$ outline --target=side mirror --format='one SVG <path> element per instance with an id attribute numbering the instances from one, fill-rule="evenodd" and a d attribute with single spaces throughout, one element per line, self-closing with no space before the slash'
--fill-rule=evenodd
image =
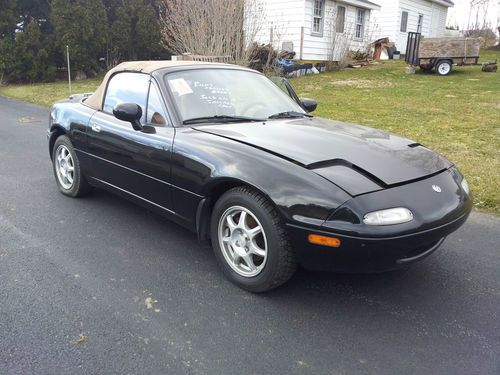
<path id="1" fill-rule="evenodd" d="M 304 109 L 308 112 L 313 112 L 317 107 L 317 103 L 315 100 L 311 99 L 301 99 L 301 104 Z"/>
<path id="2" fill-rule="evenodd" d="M 142 109 L 139 105 L 132 103 L 122 103 L 115 106 L 113 110 L 113 114 L 117 119 L 131 123 L 134 130 L 139 131 L 143 130 L 143 126 L 141 125 L 140 120 L 142 116 Z"/>

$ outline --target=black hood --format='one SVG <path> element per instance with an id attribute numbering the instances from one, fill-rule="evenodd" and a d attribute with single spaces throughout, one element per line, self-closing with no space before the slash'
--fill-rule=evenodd
<path id="1" fill-rule="evenodd" d="M 450 167 L 451 163 L 436 153 L 410 140 L 382 131 L 366 127 L 318 118 L 305 119 L 271 120 L 265 123 L 243 123 L 197 126 L 197 130 L 227 138 L 250 145 L 285 158 L 319 174 L 342 188 L 352 195 L 356 195 L 389 187 L 435 174 Z"/>

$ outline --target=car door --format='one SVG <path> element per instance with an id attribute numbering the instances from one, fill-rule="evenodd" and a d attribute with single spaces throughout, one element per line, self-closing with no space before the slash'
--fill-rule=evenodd
<path id="1" fill-rule="evenodd" d="M 172 212 L 172 205 L 170 179 L 171 169 L 170 162 L 175 129 L 172 125 L 166 110 L 164 101 L 156 83 L 150 75 L 136 72 L 123 72 L 115 75 L 110 79 L 105 96 L 103 110 L 95 113 L 91 119 L 87 132 L 88 152 L 92 159 L 91 176 L 99 182 L 121 192 Z M 119 103 L 134 103 L 140 105 L 143 111 L 142 123 L 154 126 L 155 134 L 146 133 L 134 130 L 130 123 L 119 120 L 112 114 L 113 108 Z"/>

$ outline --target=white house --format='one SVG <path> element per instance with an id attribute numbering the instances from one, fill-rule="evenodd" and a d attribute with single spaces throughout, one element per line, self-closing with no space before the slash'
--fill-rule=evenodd
<path id="1" fill-rule="evenodd" d="M 291 50 L 297 53 L 295 58 L 305 60 L 330 60 L 337 61 L 349 50 L 364 50 L 368 43 L 382 37 L 388 37 L 395 43 L 398 50 L 405 54 L 408 31 L 420 31 L 425 36 L 439 37 L 445 35 L 446 21 L 448 8 L 454 6 L 451 0 L 360 0 L 260 0 L 262 23 L 260 30 L 256 37 L 256 42 L 265 44 L 270 43 L 278 50 Z"/>
<path id="2" fill-rule="evenodd" d="M 372 15 L 372 19 L 373 27 L 378 37 L 388 37 L 396 43 L 396 47 L 403 55 L 406 50 L 408 32 L 421 32 L 423 36 L 434 37 L 439 37 L 446 36 L 446 23 L 448 8 L 454 6 L 453 2 L 449 0 L 376 0 L 381 6 L 380 10 L 375 10 Z"/>
<path id="3" fill-rule="evenodd" d="M 263 13 L 261 29 L 257 36 L 256 41 L 260 43 L 266 44 L 271 42 L 276 49 L 293 50 L 296 54 L 296 58 L 306 60 L 337 60 L 344 49 L 358 49 L 363 47 L 371 40 L 370 19 L 370 13 L 381 8 L 376 3 L 366 0 L 263 0 L 261 2 Z"/>

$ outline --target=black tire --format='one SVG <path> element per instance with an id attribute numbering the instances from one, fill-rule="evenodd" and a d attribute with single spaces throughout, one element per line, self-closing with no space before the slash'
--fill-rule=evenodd
<path id="1" fill-rule="evenodd" d="M 54 175 L 57 184 L 61 192 L 66 195 L 72 197 L 80 197 L 89 194 L 92 189 L 88 183 L 84 175 L 82 174 L 79 161 L 70 140 L 65 134 L 56 139 L 52 153 L 52 163 Z M 72 173 L 72 181 L 71 185 L 68 181 L 63 182 L 61 177 L 58 175 L 57 166 L 57 161 L 58 153 L 62 150 L 66 150 L 70 154 L 71 166 L 73 168 Z M 63 184 L 67 182 L 66 186 Z"/>
<path id="2" fill-rule="evenodd" d="M 220 197 L 213 208 L 211 222 L 211 237 L 213 249 L 218 262 L 227 278 L 241 288 L 255 293 L 268 291 L 281 285 L 290 279 L 297 269 L 296 255 L 288 239 L 283 221 L 274 206 L 263 196 L 251 188 L 245 187 L 237 187 L 230 190 Z M 257 218 L 259 223 L 263 229 L 267 242 L 267 258 L 259 273 L 255 276 L 249 277 L 240 275 L 229 264 L 224 255 L 219 238 L 219 224 L 225 212 L 235 206 L 244 208 Z"/>
<path id="3" fill-rule="evenodd" d="M 438 63 L 435 68 L 436 73 L 441 76 L 446 76 L 450 74 L 452 70 L 452 64 L 451 62 L 447 60 L 443 60 Z"/>

